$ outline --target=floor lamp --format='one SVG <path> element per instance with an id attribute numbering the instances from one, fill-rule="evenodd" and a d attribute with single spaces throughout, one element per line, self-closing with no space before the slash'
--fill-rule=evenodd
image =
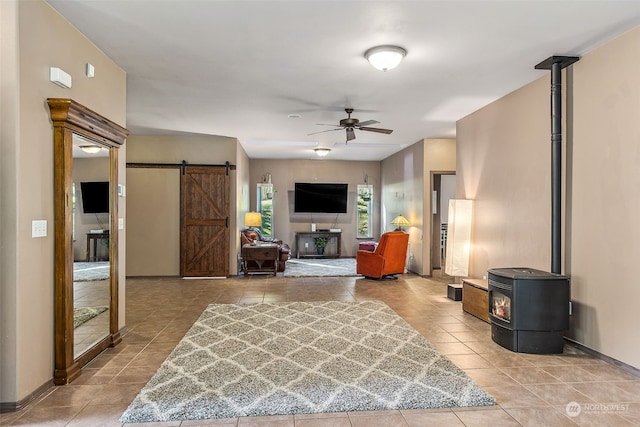
<path id="1" fill-rule="evenodd" d="M 459 199 L 450 199 L 449 204 L 445 262 L 445 273 L 450 276 L 457 277 L 464 277 L 468 276 L 472 218 L 473 204 L 471 200 Z"/>

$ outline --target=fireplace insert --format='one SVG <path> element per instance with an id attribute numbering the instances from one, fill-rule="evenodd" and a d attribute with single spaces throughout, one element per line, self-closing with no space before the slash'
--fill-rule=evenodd
<path id="1" fill-rule="evenodd" d="M 510 350 L 523 353 L 546 354 L 562 353 L 564 344 L 563 333 L 569 328 L 570 302 L 570 285 L 568 276 L 527 268 L 499 268 L 488 271 L 489 306 L 489 317 L 491 321 L 491 332 L 493 341 Z"/>

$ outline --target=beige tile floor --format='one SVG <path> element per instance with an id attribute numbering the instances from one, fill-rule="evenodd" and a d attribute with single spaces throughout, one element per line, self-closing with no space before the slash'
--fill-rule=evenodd
<path id="1" fill-rule="evenodd" d="M 93 346 L 109 333 L 109 323 L 110 317 L 108 310 L 78 326 L 74 331 L 74 356 L 77 357 Z M 109 292 L 109 280 L 98 280 L 92 281 L 74 282 L 74 308 L 82 307 L 109 306 L 110 297 Z"/>
<path id="2" fill-rule="evenodd" d="M 398 280 L 381 282 L 352 278 L 288 278 L 256 275 L 222 280 L 184 280 L 169 278 L 127 280 L 127 331 L 120 345 L 106 351 L 86 367 L 82 376 L 70 385 L 51 388 L 45 395 L 19 412 L 0 415 L 0 425 L 90 426 L 119 426 L 120 415 L 209 303 L 257 303 L 265 301 L 302 301 L 333 300 L 350 301 L 376 299 L 385 302 L 497 399 L 498 406 L 469 409 L 415 410 L 262 417 L 165 423 L 135 424 L 131 426 L 244 426 L 276 427 L 475 426 L 621 426 L 640 425 L 640 378 L 568 346 L 562 355 L 533 355 L 512 353 L 491 342 L 489 325 L 461 311 L 461 303 L 447 299 L 445 281 L 406 275 Z M 578 402 L 580 413 L 573 417 L 567 416 L 566 407 L 569 402 Z"/>

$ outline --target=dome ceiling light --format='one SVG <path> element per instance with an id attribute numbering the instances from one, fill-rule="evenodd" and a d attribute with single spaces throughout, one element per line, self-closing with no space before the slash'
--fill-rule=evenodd
<path id="1" fill-rule="evenodd" d="M 385 72 L 398 66 L 407 53 L 405 49 L 397 46 L 389 45 L 384 45 L 371 48 L 366 51 L 364 55 L 374 68 Z"/>
<path id="2" fill-rule="evenodd" d="M 320 157 L 324 157 L 328 155 L 331 150 L 330 148 L 320 147 L 316 148 L 314 148 L 315 153 Z"/>

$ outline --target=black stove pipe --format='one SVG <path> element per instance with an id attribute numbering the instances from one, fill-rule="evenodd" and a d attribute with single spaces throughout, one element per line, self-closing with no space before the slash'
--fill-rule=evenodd
<path id="1" fill-rule="evenodd" d="M 535 69 L 542 69 L 551 70 L 551 168 L 551 247 L 551 272 L 561 274 L 562 268 L 561 246 L 562 196 L 562 69 L 578 61 L 579 57 L 553 56 L 535 66 Z"/>
<path id="2" fill-rule="evenodd" d="M 553 62 L 551 70 L 551 160 L 552 165 L 551 176 L 551 250 L 551 272 L 561 274 L 561 222 L 562 208 L 561 201 L 562 159 L 562 71 L 558 62 Z"/>

